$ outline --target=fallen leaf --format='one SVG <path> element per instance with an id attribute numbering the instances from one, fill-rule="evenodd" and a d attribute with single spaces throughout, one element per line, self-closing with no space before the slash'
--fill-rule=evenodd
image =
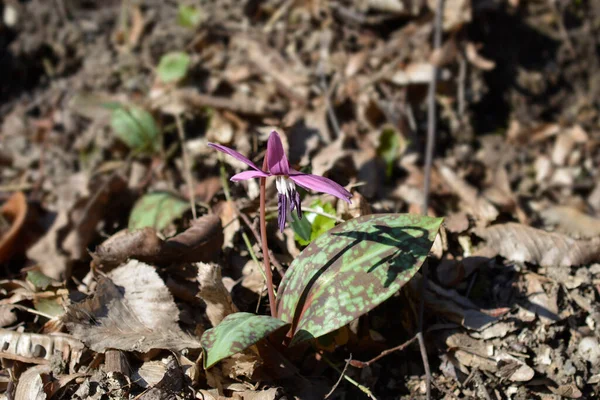
<path id="1" fill-rule="evenodd" d="M 579 239 L 591 239 L 596 237 L 600 237 L 600 219 L 585 214 L 574 207 L 564 206 L 554 206 L 542 211 L 540 214 L 541 217 L 547 225 L 554 226 L 556 230 L 572 237 Z"/>
<path id="2" fill-rule="evenodd" d="M 138 200 L 134 206 L 129 218 L 129 222 L 128 226 L 130 230 L 141 229 L 147 227 L 151 227 L 159 231 L 166 228 L 176 219 L 182 216 L 190 207 L 190 203 L 172 194 L 165 192 L 148 193 Z"/>
<path id="3" fill-rule="evenodd" d="M 202 263 L 197 263 L 198 271 L 198 276 L 197 278 L 200 290 L 199 295 L 206 304 L 206 313 L 212 325 L 216 326 L 228 315 L 238 311 L 222 281 L 221 271 L 219 266 Z"/>
<path id="4" fill-rule="evenodd" d="M 169 264 L 189 262 L 211 261 L 220 250 L 223 240 L 223 234 L 219 218 L 213 214 L 203 216 L 193 221 L 187 230 L 164 241 L 158 237 L 156 231 L 152 228 L 147 228 L 131 231 L 122 231 L 117 233 L 97 247 L 92 256 L 96 264 L 111 267 L 119 265 L 130 259 L 135 259 L 152 264 Z"/>
<path id="5" fill-rule="evenodd" d="M 482 250 L 486 254 L 477 254 L 489 256 L 499 255 L 511 261 L 534 263 L 546 267 L 564 267 L 580 265 L 600 260 L 600 237 L 592 240 L 577 240 L 561 234 L 547 232 L 527 226 L 515 223 L 493 225 L 486 228 L 475 229 L 475 233 L 480 237 L 486 240 L 486 248 Z"/>
<path id="6" fill-rule="evenodd" d="M 103 177 L 89 181 L 87 176 L 82 173 L 71 176 L 68 182 L 58 189 L 58 213 L 47 233 L 27 251 L 27 256 L 38 264 L 42 273 L 55 280 L 64 280 L 70 275 L 70 268 L 73 261 L 82 259 L 88 256 L 87 246 L 96 234 L 96 226 L 104 215 L 112 201 L 116 201 L 113 194 L 119 193 L 126 187 L 126 183 L 119 176 Z"/>
<path id="7" fill-rule="evenodd" d="M 478 194 L 477 190 L 453 171 L 447 166 L 442 164 L 438 164 L 438 169 L 441 175 L 445 180 L 448 185 L 461 200 L 469 212 L 473 214 L 479 222 L 490 222 L 495 220 L 498 216 L 498 212 L 494 206 L 486 199 Z"/>
<path id="8" fill-rule="evenodd" d="M 23 372 L 19 378 L 14 399 L 17 400 L 46 400 L 50 394 L 45 392 L 45 388 L 51 389 L 47 384 L 50 380 L 49 374 L 51 373 L 51 368 L 47 365 L 40 365 L 29 368 Z"/>
<path id="9" fill-rule="evenodd" d="M 147 352 L 153 349 L 167 349 L 179 351 L 185 348 L 200 348 L 199 342 L 182 331 L 178 324 L 179 311 L 170 292 L 153 267 L 136 260 L 132 260 L 123 266 L 111 271 L 107 277 L 99 276 L 95 295 L 82 302 L 71 306 L 63 318 L 67 327 L 75 337 L 80 338 L 88 347 L 97 352 L 103 352 L 109 348 L 127 351 Z"/>
<path id="10" fill-rule="evenodd" d="M 7 230 L 4 230 L 2 226 L 0 226 L 0 264 L 8 261 L 13 254 L 17 251 L 19 246 L 17 245 L 21 229 L 22 229 L 28 209 L 26 197 L 22 192 L 15 192 L 2 206 L 0 209 L 0 213 L 4 220 L 10 224 Z"/>
<path id="11" fill-rule="evenodd" d="M 49 364 L 51 359 L 56 352 L 60 352 L 62 359 L 68 362 L 71 371 L 74 371 L 75 367 L 79 361 L 85 346 L 78 340 L 70 335 L 58 333 L 49 335 L 10 331 L 12 330 L 0 329 L 0 357 L 27 363 L 42 364 Z"/>

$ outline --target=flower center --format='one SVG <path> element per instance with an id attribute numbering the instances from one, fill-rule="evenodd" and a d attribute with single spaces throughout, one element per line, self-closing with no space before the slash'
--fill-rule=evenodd
<path id="1" fill-rule="evenodd" d="M 302 216 L 300 196 L 296 189 L 296 186 L 294 182 L 286 176 L 279 175 L 281 176 L 276 176 L 276 186 L 278 193 L 278 224 L 281 231 L 283 231 L 288 214 L 295 209 L 298 217 L 300 220 Z"/>

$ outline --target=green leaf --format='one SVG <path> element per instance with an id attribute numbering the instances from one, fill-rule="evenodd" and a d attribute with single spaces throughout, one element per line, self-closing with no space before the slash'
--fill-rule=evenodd
<path id="1" fill-rule="evenodd" d="M 306 213 L 304 213 L 303 218 L 299 219 L 296 213 L 292 212 L 291 215 L 292 220 L 290 221 L 290 225 L 295 234 L 295 239 L 301 243 L 305 242 L 310 241 L 311 236 L 312 226 L 306 217 Z"/>
<path id="2" fill-rule="evenodd" d="M 219 361 L 232 355 L 241 352 L 277 330 L 289 324 L 276 318 L 268 316 L 261 316 L 249 313 L 239 312 L 227 316 L 219 325 L 214 328 L 205 331 L 201 339 L 201 344 L 205 353 L 204 362 L 205 368 L 209 368 Z"/>
<path id="3" fill-rule="evenodd" d="M 189 65 L 191 61 L 190 56 L 184 52 L 171 52 L 162 56 L 157 69 L 157 73 L 160 80 L 166 83 L 175 82 L 180 80 L 186 76 Z"/>
<path id="4" fill-rule="evenodd" d="M 56 296 L 54 297 L 40 298 L 34 301 L 34 305 L 35 309 L 41 312 L 50 316 L 57 317 L 65 314 L 65 308 L 62 303 L 62 296 Z"/>
<path id="5" fill-rule="evenodd" d="M 111 125 L 117 137 L 120 139 L 132 149 L 141 152 L 156 152 L 160 150 L 161 146 L 161 137 L 160 132 L 151 114 L 142 108 L 136 107 L 125 107 L 121 106 L 113 110 L 111 118 Z"/>
<path id="6" fill-rule="evenodd" d="M 392 175 L 393 165 L 399 157 L 402 151 L 406 148 L 406 144 L 399 133 L 392 127 L 387 127 L 382 130 L 379 140 L 379 145 L 377 149 L 377 155 L 385 161 L 386 165 L 386 174 L 388 178 Z"/>
<path id="7" fill-rule="evenodd" d="M 180 26 L 187 28 L 194 28 L 199 25 L 202 20 L 202 16 L 201 11 L 199 8 L 192 6 L 181 4 L 178 9 L 177 22 Z"/>
<path id="8" fill-rule="evenodd" d="M 415 274 L 427 257 L 441 223 L 443 219 L 409 214 L 377 214 L 360 217 L 339 225 L 317 238 L 293 261 L 280 286 L 277 302 L 278 317 L 284 321 L 291 323 L 294 335 L 292 344 L 312 338 L 319 337 L 343 326 L 374 308 L 394 294 Z"/>
<path id="9" fill-rule="evenodd" d="M 145 195 L 136 202 L 130 215 L 128 227 L 132 230 L 137 229 L 141 229 L 145 227 L 152 227 L 157 230 L 161 230 L 167 227 L 171 222 L 180 217 L 190 208 L 189 202 L 183 200 L 167 192 L 158 192 Z"/>
<path id="10" fill-rule="evenodd" d="M 302 220 L 299 220 L 296 224 L 297 217 L 293 212 L 292 215 L 293 220 L 291 225 L 296 234 L 295 238 L 301 245 L 305 246 L 327 231 L 335 226 L 335 219 L 311 212 L 305 212 Z M 335 211 L 333 207 L 330 203 L 324 203 L 318 199 L 312 202 L 309 208 L 328 214 L 334 215 Z"/>
<path id="11" fill-rule="evenodd" d="M 26 279 L 33 284 L 35 288 L 41 290 L 45 290 L 53 284 L 53 280 L 45 275 L 41 271 L 35 270 L 27 271 L 27 275 Z"/>

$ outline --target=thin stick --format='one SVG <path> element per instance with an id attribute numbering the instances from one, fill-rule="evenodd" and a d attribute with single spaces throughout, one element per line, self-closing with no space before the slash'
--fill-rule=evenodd
<path id="1" fill-rule="evenodd" d="M 175 119 L 181 147 L 182 151 L 182 156 L 184 169 L 184 173 L 188 190 L 190 205 L 192 211 L 193 219 L 196 220 L 197 218 L 195 206 L 195 192 L 193 182 L 193 178 L 191 172 L 191 166 L 188 155 L 185 145 L 185 134 L 183 125 L 179 114 L 175 114 Z"/>
<path id="2" fill-rule="evenodd" d="M 432 75 L 428 91 L 428 124 L 425 163 L 424 192 L 424 197 L 423 206 L 421 211 L 424 216 L 428 214 L 429 205 L 431 170 L 433 158 L 436 128 L 436 101 L 435 96 L 439 71 L 437 66 L 434 62 Z M 419 305 L 419 312 L 418 331 L 417 336 L 426 376 L 426 395 L 428 400 L 431 400 L 431 373 L 423 333 L 424 312 L 425 304 L 425 294 L 427 289 L 428 277 L 428 264 L 426 260 L 422 268 L 422 272 L 423 276 L 421 288 L 421 297 Z M 443 13 L 445 0 L 438 0 L 434 24 L 433 52 L 441 47 L 442 29 Z"/>
<path id="3" fill-rule="evenodd" d="M 346 360 L 346 363 L 337 381 L 331 389 L 324 397 L 324 400 L 328 398 L 332 395 L 339 385 L 344 377 L 346 372 L 349 365 L 352 360 L 352 354 L 350 354 L 350 356 L 348 360 Z"/>
<path id="4" fill-rule="evenodd" d="M 268 247 L 266 227 L 266 178 L 260 178 L 260 225 L 262 248 L 265 273 L 267 280 L 267 286 L 271 316 L 276 318 L 276 307 L 273 286 L 273 281 Z M 267 170 L 267 156 L 265 155 L 263 166 L 263 170 Z"/>
<path id="5" fill-rule="evenodd" d="M 236 208 L 239 217 L 241 217 L 245 224 L 246 224 L 253 234 L 253 235 L 258 243 L 262 242 L 260 235 L 252 224 L 247 216 Z M 271 262 L 275 267 L 281 278 L 285 272 L 282 266 L 272 252 L 269 249 L 269 254 Z"/>
<path id="6" fill-rule="evenodd" d="M 379 354 L 379 355 L 368 361 L 364 362 L 357 360 L 349 360 L 350 364 L 354 367 L 360 368 L 364 368 L 368 366 L 389 354 L 397 351 L 401 351 L 410 345 L 416 340 L 417 340 L 417 336 L 414 337 L 405 342 L 400 345 L 390 349 L 388 349 Z"/>
<path id="7" fill-rule="evenodd" d="M 364 393 L 370 398 L 376 400 L 375 396 L 374 396 L 370 390 L 345 374 L 331 361 L 325 356 L 321 355 L 323 360 L 331 367 L 334 369 L 343 376 L 343 378 L 356 387 Z"/>

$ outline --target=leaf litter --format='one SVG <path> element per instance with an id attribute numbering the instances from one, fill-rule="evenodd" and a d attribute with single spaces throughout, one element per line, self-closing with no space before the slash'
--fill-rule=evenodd
<path id="1" fill-rule="evenodd" d="M 16 76 L 2 88 L 0 142 L 0 261 L 3 272 L 0 288 L 3 371 L 0 375 L 0 392 L 8 398 L 242 398 L 321 397 L 335 387 L 331 397 L 361 397 L 360 389 L 339 374 L 326 360 L 342 370 L 346 359 L 367 360 L 410 339 L 417 330 L 421 274 L 379 306 L 317 344 L 284 354 L 261 343 L 204 371 L 200 341 L 203 333 L 237 311 L 265 315 L 268 306 L 261 272 L 256 182 L 230 185 L 226 177 L 243 170 L 237 161 L 216 156 L 206 145 L 211 141 L 234 148 L 255 162 L 261 160 L 268 133 L 277 128 L 294 169 L 334 179 L 352 192 L 351 205 L 302 191 L 310 229 L 277 231 L 274 223 L 267 224 L 272 257 L 284 273 L 308 242 L 343 220 L 390 212 L 419 212 L 424 196 L 423 158 L 427 88 L 434 65 L 439 67 L 438 134 L 428 213 L 445 219 L 444 239 L 428 259 L 430 283 L 425 294 L 425 341 L 432 370 L 433 398 L 547 399 L 597 397 L 600 389 L 599 355 L 600 209 L 598 110 L 598 9 L 593 2 L 503 2 L 482 5 L 466 1 L 448 1 L 442 18 L 443 46 L 434 52 L 430 44 L 437 2 L 380 1 L 250 2 L 242 6 L 231 0 L 192 6 L 186 3 L 112 1 L 102 6 L 72 2 L 4 3 L 5 76 Z M 425 377 L 417 347 L 412 345 L 360 369 L 349 365 L 344 375 L 371 391 L 375 398 L 425 398 Z M 192 166 L 189 172 L 181 152 L 186 150 Z M 275 194 L 275 183 L 267 182 L 267 190 Z"/>

